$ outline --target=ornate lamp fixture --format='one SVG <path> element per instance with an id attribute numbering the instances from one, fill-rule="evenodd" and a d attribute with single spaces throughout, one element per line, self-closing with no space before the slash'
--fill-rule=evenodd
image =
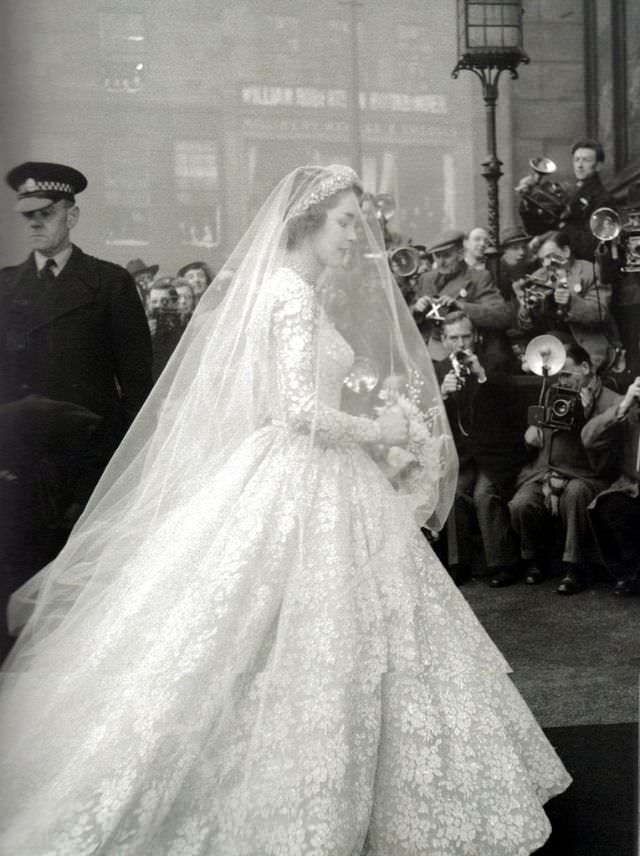
<path id="1" fill-rule="evenodd" d="M 458 61 L 451 75 L 456 79 L 461 70 L 470 70 L 481 80 L 483 97 L 486 108 L 487 132 L 487 156 L 482 165 L 482 174 L 488 182 L 488 222 L 491 247 L 487 252 L 491 257 L 494 274 L 497 278 L 499 262 L 499 216 L 498 181 L 502 174 L 502 163 L 497 157 L 495 109 L 498 96 L 498 84 L 501 73 L 508 69 L 513 80 L 518 77 L 517 65 L 531 61 L 523 49 L 523 32 L 522 25 L 523 3 L 510 0 L 457 0 L 458 24 Z"/>

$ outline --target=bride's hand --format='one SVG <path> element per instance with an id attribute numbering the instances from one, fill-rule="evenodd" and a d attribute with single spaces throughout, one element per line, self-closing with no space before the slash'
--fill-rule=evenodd
<path id="1" fill-rule="evenodd" d="M 408 437 L 408 425 L 406 417 L 398 410 L 386 409 L 379 415 L 378 423 L 381 431 L 380 442 L 385 445 L 390 446 L 401 446 L 407 443 Z"/>

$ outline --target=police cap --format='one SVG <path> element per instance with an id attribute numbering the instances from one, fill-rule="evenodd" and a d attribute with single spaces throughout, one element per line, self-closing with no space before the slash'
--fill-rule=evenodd
<path id="1" fill-rule="evenodd" d="M 18 200 L 14 210 L 24 213 L 35 211 L 44 208 L 61 199 L 67 199 L 73 202 L 76 194 L 84 190 L 87 185 L 87 179 L 82 173 L 71 167 L 61 164 L 42 162 L 27 162 L 14 167 L 6 176 L 6 180 L 10 187 L 18 193 Z"/>

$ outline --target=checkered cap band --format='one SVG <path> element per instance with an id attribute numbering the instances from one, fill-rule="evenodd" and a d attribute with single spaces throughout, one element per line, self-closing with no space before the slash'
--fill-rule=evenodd
<path id="1" fill-rule="evenodd" d="M 30 178 L 21 185 L 18 189 L 18 193 L 22 196 L 45 191 L 51 191 L 71 194 L 74 195 L 74 189 L 72 185 L 68 183 L 57 181 L 40 181 Z"/>

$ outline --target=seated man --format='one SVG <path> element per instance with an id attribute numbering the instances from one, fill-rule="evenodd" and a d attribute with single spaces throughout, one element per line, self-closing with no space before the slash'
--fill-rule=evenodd
<path id="1" fill-rule="evenodd" d="M 416 288 L 417 298 L 411 307 L 433 359 L 443 359 L 448 355 L 440 340 L 440 324 L 445 314 L 456 309 L 463 311 L 471 320 L 486 343 L 491 339 L 504 337 L 504 332 L 512 325 L 512 312 L 494 284 L 488 271 L 469 268 L 464 259 L 464 232 L 451 230 L 440 235 L 425 251 L 434 257 L 436 268 L 421 275 Z"/>
<path id="2" fill-rule="evenodd" d="M 563 372 L 569 372 L 568 376 L 559 375 L 550 388 L 544 416 L 538 425 L 530 424 L 525 434 L 525 441 L 538 451 L 536 459 L 522 471 L 518 479 L 518 489 L 509 504 L 512 526 L 520 537 L 521 557 L 528 563 L 527 582 L 534 583 L 543 580 L 543 570 L 540 564 L 540 551 L 544 545 L 554 518 L 560 521 L 564 575 L 556 591 L 568 595 L 579 592 L 586 585 L 585 562 L 589 557 L 589 533 L 587 507 L 596 495 L 610 484 L 612 472 L 609 454 L 588 454 L 582 443 L 581 431 L 587 420 L 604 412 L 619 400 L 619 396 L 604 386 L 594 372 L 589 354 L 579 345 L 572 343 L 567 346 Z"/>
<path id="3" fill-rule="evenodd" d="M 563 339 L 573 339 L 587 351 L 595 369 L 608 364 L 613 357 L 618 341 L 617 329 L 610 314 L 611 286 L 604 284 L 597 284 L 594 278 L 592 263 L 574 258 L 565 233 L 550 233 L 539 248 L 538 255 L 541 265 L 532 275 L 533 280 L 525 278 L 516 281 L 513 286 L 518 301 L 517 328 L 529 339 L 538 335 L 551 332 Z"/>
<path id="4" fill-rule="evenodd" d="M 455 504 L 446 526 L 449 573 L 458 584 L 471 576 L 471 533 L 475 517 L 481 535 L 488 571 L 492 578 L 513 574 L 520 560 L 517 540 L 511 529 L 507 504 L 515 486 L 515 478 L 523 464 L 526 452 L 521 429 L 514 407 L 516 400 L 511 387 L 512 376 L 502 354 L 482 349 L 477 353 L 478 338 L 471 320 L 460 310 L 447 315 L 443 324 L 442 342 L 449 356 L 435 365 L 459 457 L 459 473 Z"/>
<path id="5" fill-rule="evenodd" d="M 582 441 L 588 452 L 619 454 L 621 474 L 609 489 L 598 495 L 590 507 L 590 517 L 603 559 L 617 580 L 614 591 L 619 595 L 640 594 L 640 416 L 637 404 L 640 400 L 640 377 L 636 377 L 623 396 L 617 396 L 615 402 L 601 414 L 591 419 L 582 430 Z"/>

